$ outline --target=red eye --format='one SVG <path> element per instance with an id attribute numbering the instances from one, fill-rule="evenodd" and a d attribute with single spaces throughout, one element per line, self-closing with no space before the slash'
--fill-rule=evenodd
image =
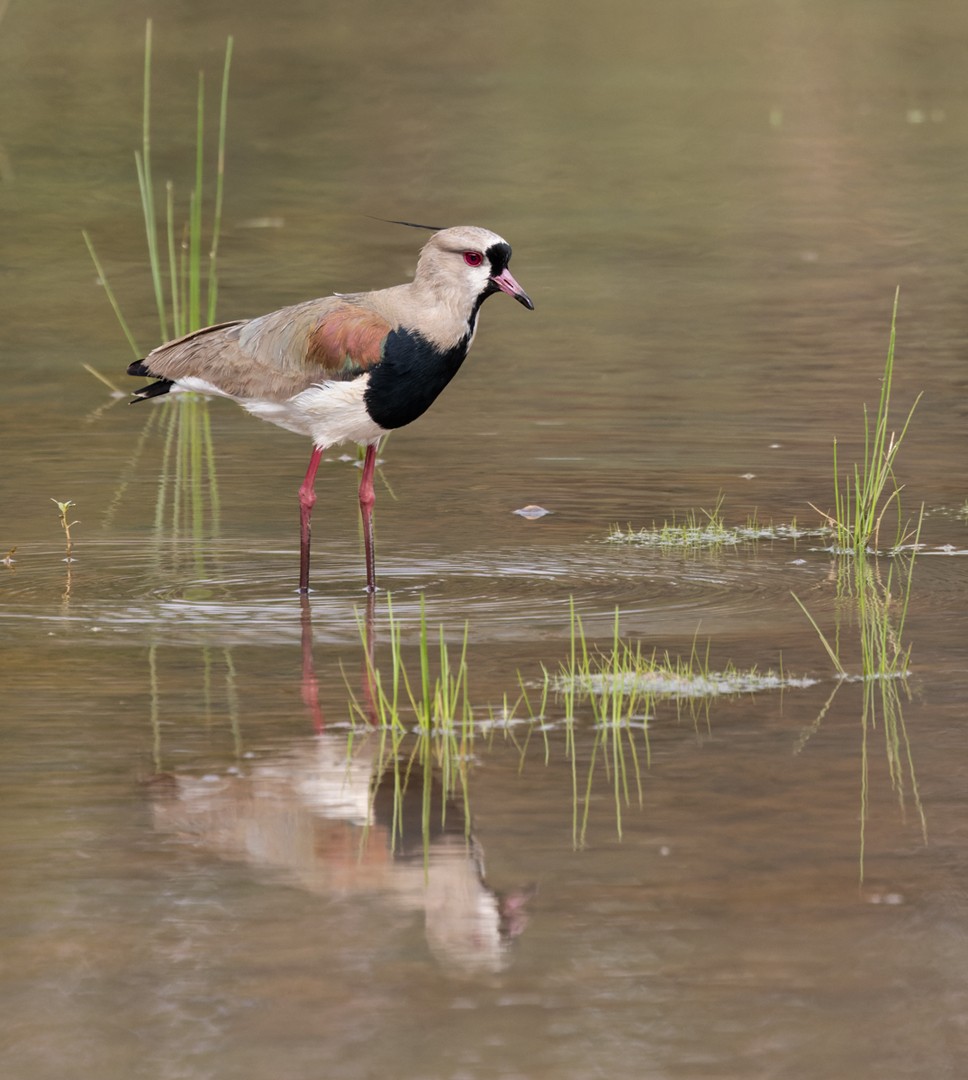
<path id="1" fill-rule="evenodd" d="M 479 267 L 483 262 L 483 256 L 480 252 L 474 251 L 464 251 L 463 257 L 466 264 L 472 267 Z"/>

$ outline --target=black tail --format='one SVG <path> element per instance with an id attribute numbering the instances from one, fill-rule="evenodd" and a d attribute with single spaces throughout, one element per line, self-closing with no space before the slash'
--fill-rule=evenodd
<path id="1" fill-rule="evenodd" d="M 168 393 L 174 384 L 174 380 L 161 379 L 147 386 L 140 388 L 133 392 L 134 396 L 131 404 Z M 139 360 L 132 363 L 127 369 L 127 374 L 137 377 L 153 377 L 151 372 L 147 368 L 143 360 Z"/>

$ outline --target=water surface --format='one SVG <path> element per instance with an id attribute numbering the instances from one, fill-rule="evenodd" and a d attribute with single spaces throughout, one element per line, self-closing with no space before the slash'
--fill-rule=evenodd
<path id="1" fill-rule="evenodd" d="M 376 667 L 390 672 L 388 591 L 410 671 L 416 671 L 420 606 L 456 655 L 467 630 L 468 697 L 478 722 L 464 790 L 445 798 L 439 772 L 411 791 L 404 842 L 395 838 L 391 780 L 351 701 L 365 702 L 364 598 L 353 463 L 336 450 L 320 475 L 309 619 L 295 596 L 296 492 L 310 447 L 220 401 L 208 407 L 215 466 L 174 514 L 162 406 L 127 407 L 81 367 L 88 363 L 123 386 L 129 356 L 79 236 L 89 229 L 143 349 L 157 343 L 132 155 L 140 139 L 143 10 L 101 0 L 89 5 L 0 6 L 0 346 L 5 361 L 0 518 L 0 623 L 3 716 L 2 1075 L 13 1078 L 406 1077 L 956 1077 L 964 1058 L 966 593 L 964 158 L 968 137 L 964 14 L 947 4 L 631 3 L 547 5 L 175 4 L 155 13 L 155 168 L 188 200 L 196 71 L 205 68 L 211 105 L 227 34 L 234 34 L 220 317 L 245 317 L 312 295 L 397 283 L 410 273 L 421 236 L 366 216 L 487 225 L 507 236 L 536 312 L 491 299 L 470 359 L 433 411 L 387 444 L 377 494 Z M 805 601 L 852 675 L 861 672 L 860 615 L 824 542 L 780 540 L 687 554 L 606 543 L 613 526 L 643 528 L 721 503 L 726 522 L 815 522 L 832 501 L 832 438 L 846 463 L 863 451 L 862 405 L 876 405 L 896 286 L 900 286 L 895 414 L 923 393 L 898 464 L 906 508 L 927 507 L 903 640 L 913 646 L 898 726 L 864 714 L 864 683 L 839 683 L 829 657 L 790 593 Z M 708 648 L 710 666 L 783 670 L 811 685 L 714 699 L 696 708 L 660 701 L 625 741 L 629 801 L 619 796 L 587 703 L 569 736 L 562 699 L 550 698 L 538 726 L 502 722 L 525 686 L 536 708 L 542 672 L 567 661 L 572 600 L 590 640 L 608 648 L 618 607 L 623 637 L 674 656 Z M 75 501 L 75 561 L 67 565 L 52 498 Z M 512 513 L 531 503 L 553 512 L 532 522 Z"/>

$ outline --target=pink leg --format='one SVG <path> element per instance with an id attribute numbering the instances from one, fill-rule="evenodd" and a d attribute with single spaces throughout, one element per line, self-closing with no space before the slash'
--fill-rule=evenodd
<path id="1" fill-rule="evenodd" d="M 359 499 L 363 525 L 367 581 L 367 591 L 373 594 L 376 590 L 374 542 L 372 512 L 375 501 L 373 480 L 376 458 L 376 446 L 368 445 L 366 451 L 359 491 Z"/>
<path id="2" fill-rule="evenodd" d="M 324 448 L 314 446 L 309 465 L 303 482 L 299 490 L 300 514 L 300 560 L 299 593 L 308 593 L 309 589 L 311 522 L 312 509 L 316 500 L 314 485 L 316 475 Z"/>

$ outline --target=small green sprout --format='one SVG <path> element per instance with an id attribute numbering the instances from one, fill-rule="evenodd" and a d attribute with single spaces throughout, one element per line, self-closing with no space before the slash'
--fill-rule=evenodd
<path id="1" fill-rule="evenodd" d="M 80 522 L 76 521 L 68 521 L 69 511 L 77 505 L 72 500 L 60 501 L 51 497 L 51 501 L 55 503 L 60 513 L 60 522 L 65 534 L 66 544 L 66 562 L 73 562 L 72 556 L 73 544 L 71 533 L 71 529 Z"/>

